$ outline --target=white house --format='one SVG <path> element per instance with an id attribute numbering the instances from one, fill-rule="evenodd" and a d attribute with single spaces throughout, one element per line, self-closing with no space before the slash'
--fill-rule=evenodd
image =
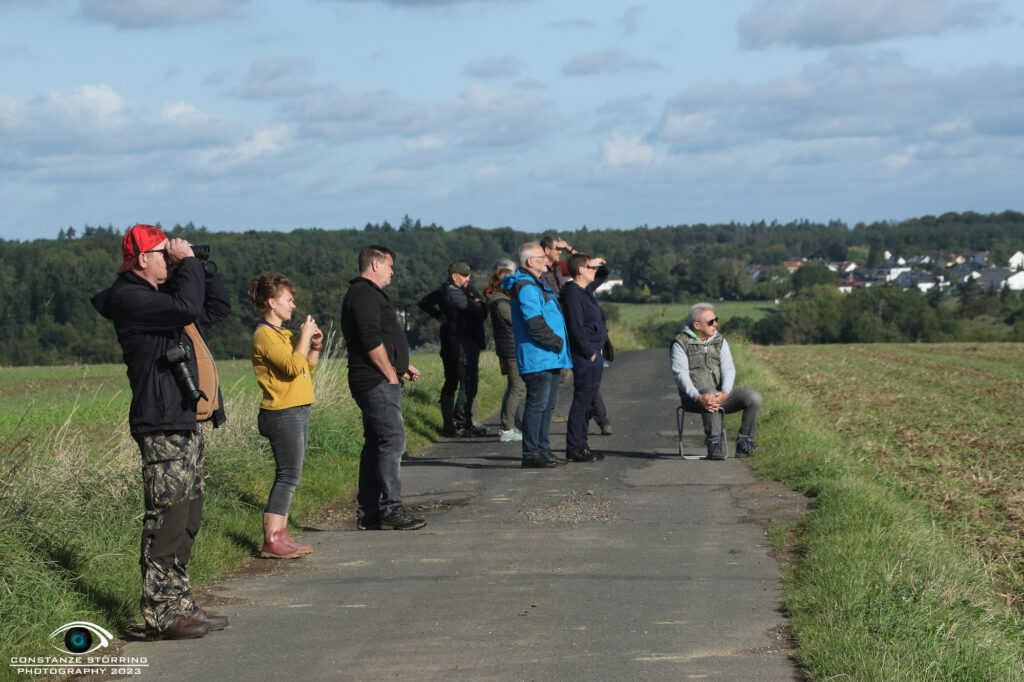
<path id="1" fill-rule="evenodd" d="M 1018 270 L 1024 269 L 1024 252 L 1019 250 L 1010 256 L 1007 262 L 1007 266 L 1011 269 Z"/>
<path id="2" fill-rule="evenodd" d="M 1004 286 L 1013 291 L 1019 291 L 1024 290 L 1024 270 L 1019 270 L 1005 279 Z"/>

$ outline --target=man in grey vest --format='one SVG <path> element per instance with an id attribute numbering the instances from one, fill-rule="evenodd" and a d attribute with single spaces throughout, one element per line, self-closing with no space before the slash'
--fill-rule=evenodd
<path id="1" fill-rule="evenodd" d="M 696 303 L 691 309 L 683 332 L 675 337 L 670 350 L 671 366 L 684 408 L 688 411 L 701 412 L 707 444 L 707 459 L 721 460 L 725 458 L 719 436 L 714 430 L 715 414 L 720 408 L 726 413 L 743 412 L 740 430 L 736 442 L 736 457 L 745 457 L 758 449 L 753 440 L 762 404 L 762 396 L 754 389 L 734 386 L 735 368 L 728 342 L 717 330 L 718 320 L 711 303 Z"/>

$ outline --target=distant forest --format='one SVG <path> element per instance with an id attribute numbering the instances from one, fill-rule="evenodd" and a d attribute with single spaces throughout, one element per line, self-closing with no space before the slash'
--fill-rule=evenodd
<path id="1" fill-rule="evenodd" d="M 850 227 L 836 220 L 824 225 L 810 222 L 694 225 L 618 230 L 580 230 L 558 232 L 578 250 L 606 257 L 612 270 L 621 275 L 624 283 L 613 298 L 633 302 L 671 302 L 701 299 L 767 299 L 790 294 L 794 282 L 788 277 L 751 278 L 749 265 L 773 266 L 794 259 L 853 260 L 868 267 L 882 264 L 885 251 L 904 257 L 987 250 L 995 263 L 1024 247 L 1024 214 L 1008 211 L 999 214 L 955 213 Z M 293 231 L 216 232 L 190 224 L 173 226 L 167 233 L 212 247 L 212 256 L 234 300 L 230 318 L 208 330 L 212 349 L 218 357 L 246 357 L 255 314 L 246 292 L 250 278 L 262 272 L 284 272 L 299 288 L 299 313 L 313 313 L 323 326 L 337 324 L 341 301 L 356 270 L 356 254 L 365 244 L 378 243 L 393 249 L 398 257 L 390 293 L 397 309 L 404 312 L 410 343 L 415 346 L 436 341 L 437 324 L 418 311 L 416 300 L 445 279 L 448 262 L 462 257 L 471 261 L 479 274 L 478 288 L 483 289 L 495 259 L 515 254 L 520 244 L 543 236 L 510 228 L 484 229 L 468 226 L 448 230 L 405 217 L 397 227 L 385 222 L 347 230 L 298 229 Z M 0 365 L 14 365 L 118 362 L 121 354 L 111 324 L 95 312 L 88 299 L 113 281 L 120 262 L 121 239 L 127 226 L 88 227 L 62 229 L 54 239 L 0 242 L 0 278 L 5 294 L 0 300 Z"/>

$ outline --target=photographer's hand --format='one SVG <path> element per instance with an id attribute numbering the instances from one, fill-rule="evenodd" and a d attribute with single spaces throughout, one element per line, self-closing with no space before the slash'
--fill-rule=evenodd
<path id="1" fill-rule="evenodd" d="M 183 259 L 187 257 L 194 257 L 194 253 L 190 244 L 186 239 L 174 238 L 169 240 L 166 253 L 172 265 L 176 265 Z"/>

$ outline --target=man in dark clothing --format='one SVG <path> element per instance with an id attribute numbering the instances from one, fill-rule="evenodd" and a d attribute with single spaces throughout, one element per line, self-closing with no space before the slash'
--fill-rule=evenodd
<path id="1" fill-rule="evenodd" d="M 407 340 L 383 288 L 389 284 L 393 273 L 394 252 L 382 246 L 371 245 L 363 248 L 359 255 L 360 276 L 353 279 L 342 303 L 341 326 L 348 350 L 349 388 L 362 414 L 365 441 L 360 458 L 357 500 L 357 528 L 361 530 L 412 530 L 424 527 L 425 521 L 412 515 L 401 503 L 400 464 L 407 443 L 401 407 L 402 380 L 417 381 L 420 372 L 410 364 Z"/>
<path id="2" fill-rule="evenodd" d="M 588 461 L 604 458 L 599 454 L 593 453 L 588 446 L 587 429 L 602 376 L 604 359 L 602 352 L 608 337 L 603 314 L 592 291 L 607 277 L 604 259 L 593 258 L 586 254 L 576 253 L 569 259 L 568 266 L 572 279 L 563 286 L 559 297 L 567 328 L 573 368 L 573 400 L 569 414 L 566 441 L 566 461 Z"/>
<path id="3" fill-rule="evenodd" d="M 486 436 L 486 430 L 473 424 L 472 409 L 479 385 L 479 355 L 485 344 L 483 323 L 488 313 L 486 303 L 471 285 L 471 268 L 468 262 L 460 260 L 449 264 L 449 279 L 438 288 L 421 299 L 418 304 L 423 311 L 442 322 L 440 332 L 441 354 L 445 379 L 441 392 L 442 433 L 446 436 Z"/>
<path id="4" fill-rule="evenodd" d="M 225 421 L 215 367 L 195 323 L 211 323 L 224 319 L 230 311 L 230 300 L 220 279 L 195 257 L 191 245 L 183 239 L 168 239 L 161 229 L 150 225 L 133 225 L 123 240 L 123 263 L 114 285 L 92 297 L 92 303 L 102 316 L 112 320 L 123 355 L 132 392 L 128 426 L 141 451 L 145 509 L 141 547 L 142 595 L 140 603 L 147 634 L 155 639 L 178 639 L 198 637 L 227 626 L 228 618 L 204 611 L 194 601 L 186 569 L 201 522 L 203 500 L 204 422 L 211 420 L 215 428 Z M 194 382 L 191 386 L 182 379 L 186 369 Z"/>

